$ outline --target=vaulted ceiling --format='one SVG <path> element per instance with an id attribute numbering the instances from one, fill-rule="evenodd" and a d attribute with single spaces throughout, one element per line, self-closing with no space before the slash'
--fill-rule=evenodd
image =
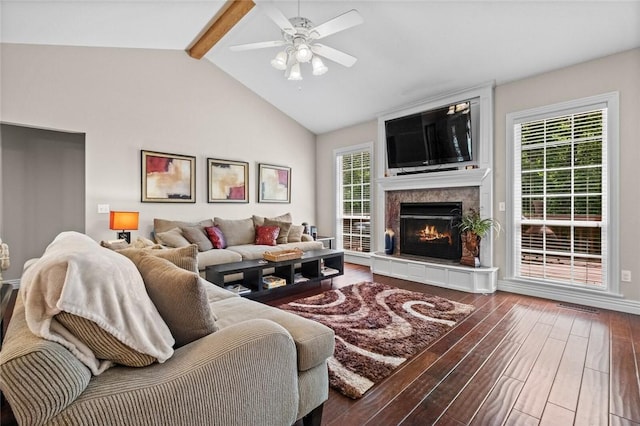
<path id="1" fill-rule="evenodd" d="M 311 76 L 311 65 L 302 64 L 303 81 L 290 81 L 269 65 L 279 48 L 232 52 L 229 45 L 281 39 L 281 31 L 260 7 L 252 7 L 203 57 L 316 134 L 374 119 L 379 114 L 435 95 L 490 82 L 501 84 L 640 46 L 640 0 L 616 1 L 427 1 L 370 0 L 366 1 L 324 1 L 302 0 L 272 2 L 288 17 L 304 16 L 317 25 L 351 9 L 357 9 L 364 19 L 363 24 L 327 37 L 321 42 L 357 57 L 358 61 L 350 69 L 326 60 L 329 71 L 320 77 Z M 59 45 L 167 49 L 187 50 L 214 18 L 222 14 L 226 2 L 209 0 L 193 1 L 149 0 L 131 1 L 61 1 L 7 1 L 0 2 L 1 42 Z"/>

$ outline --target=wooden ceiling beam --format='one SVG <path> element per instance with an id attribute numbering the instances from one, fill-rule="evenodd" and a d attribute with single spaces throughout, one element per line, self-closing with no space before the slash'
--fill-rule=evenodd
<path id="1" fill-rule="evenodd" d="M 207 29 L 202 33 L 198 37 L 187 50 L 189 56 L 196 59 L 200 59 L 235 25 L 256 5 L 252 0 L 229 0 L 212 21 Z"/>

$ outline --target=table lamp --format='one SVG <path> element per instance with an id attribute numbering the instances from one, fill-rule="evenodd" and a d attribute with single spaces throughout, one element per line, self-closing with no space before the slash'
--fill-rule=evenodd
<path id="1" fill-rule="evenodd" d="M 111 230 L 120 230 L 122 231 L 117 233 L 117 239 L 124 239 L 128 243 L 130 243 L 130 232 L 125 232 L 128 230 L 137 230 L 138 226 L 139 212 L 110 211 L 110 224 L 109 226 Z"/>

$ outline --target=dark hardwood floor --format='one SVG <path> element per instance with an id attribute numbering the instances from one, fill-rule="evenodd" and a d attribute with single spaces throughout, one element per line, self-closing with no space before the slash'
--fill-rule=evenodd
<path id="1" fill-rule="evenodd" d="M 430 293 L 476 306 L 475 312 L 417 356 L 404 363 L 394 374 L 372 388 L 359 400 L 351 400 L 332 390 L 324 408 L 322 425 L 329 426 L 373 425 L 573 425 L 640 425 L 640 316 L 570 305 L 564 306 L 555 301 L 501 292 L 491 295 L 475 295 L 372 274 L 368 267 L 346 264 L 344 276 L 333 279 L 333 289 L 364 280 L 376 281 L 412 290 Z M 268 302 L 272 306 L 330 289 L 330 281 L 325 281 L 322 286 L 306 292 Z"/>

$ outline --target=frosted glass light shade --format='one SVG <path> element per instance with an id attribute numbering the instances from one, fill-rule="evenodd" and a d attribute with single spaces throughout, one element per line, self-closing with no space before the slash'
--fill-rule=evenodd
<path id="1" fill-rule="evenodd" d="M 288 79 L 289 80 L 302 80 L 302 77 L 300 69 L 300 63 L 296 63 L 291 66 L 290 73 Z"/>
<path id="2" fill-rule="evenodd" d="M 277 54 L 275 58 L 271 60 L 271 65 L 276 69 L 281 70 L 285 70 L 287 66 L 287 55 L 285 51 L 282 51 Z"/>
<path id="3" fill-rule="evenodd" d="M 328 69 L 319 56 L 314 56 L 312 59 L 312 64 L 313 70 L 312 72 L 314 76 L 318 76 L 322 75 L 328 71 Z"/>

